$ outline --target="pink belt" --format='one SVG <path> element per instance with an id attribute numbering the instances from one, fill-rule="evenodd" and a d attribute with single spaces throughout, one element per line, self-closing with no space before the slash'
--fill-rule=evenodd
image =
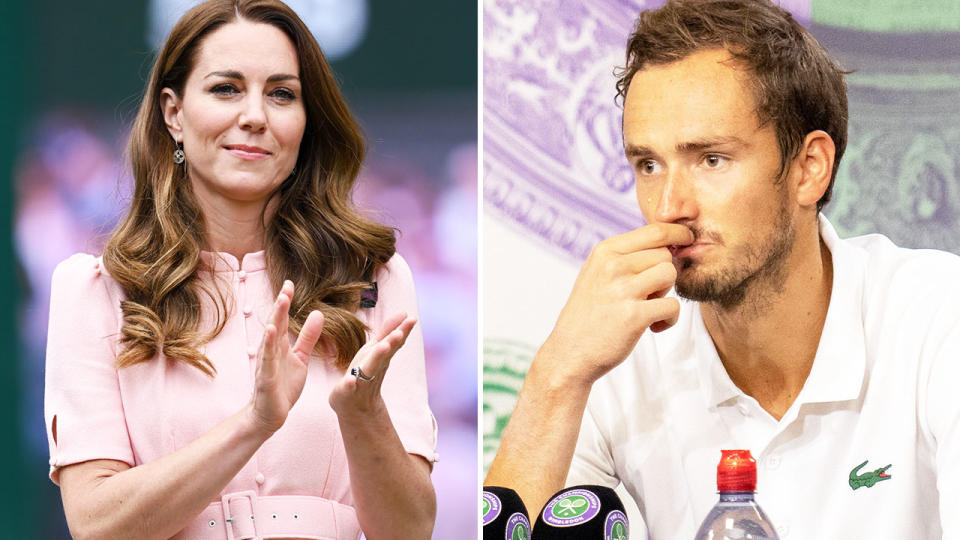
<path id="1" fill-rule="evenodd" d="M 254 490 L 225 494 L 219 502 L 212 503 L 189 525 L 173 538 L 185 540 L 209 539 L 224 540 L 240 540 L 282 538 L 298 538 L 322 540 L 358 540 L 361 532 L 354 508 L 334 501 L 312 496 L 258 496 Z"/>

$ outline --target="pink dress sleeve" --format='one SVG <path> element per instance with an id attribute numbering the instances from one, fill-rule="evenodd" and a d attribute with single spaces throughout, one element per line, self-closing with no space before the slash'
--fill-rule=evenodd
<path id="1" fill-rule="evenodd" d="M 395 429 L 407 453 L 420 455 L 433 464 L 439 459 L 436 452 L 437 438 L 436 423 L 428 404 L 424 346 L 420 320 L 403 345 L 394 356 L 388 368 L 382 388 L 382 394 Z M 416 296 L 411 272 L 406 262 L 399 254 L 395 254 L 377 273 L 378 297 L 376 304 L 366 321 L 372 332 L 376 332 L 387 317 L 400 312 L 419 317 Z"/>
<path id="2" fill-rule="evenodd" d="M 120 318 L 120 287 L 100 269 L 100 261 L 91 255 L 77 254 L 59 264 L 53 273 L 46 359 L 45 390 L 45 417 L 50 455 L 50 479 L 59 485 L 58 472 L 63 466 L 95 459 L 113 459 L 133 465 L 134 459 L 126 424 L 115 361 Z"/>

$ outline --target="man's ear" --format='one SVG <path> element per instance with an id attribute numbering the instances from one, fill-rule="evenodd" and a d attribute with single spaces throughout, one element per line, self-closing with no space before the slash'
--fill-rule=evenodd
<path id="1" fill-rule="evenodd" d="M 181 119 L 182 101 L 172 89 L 168 88 L 161 89 L 160 103 L 161 111 L 168 131 L 173 138 L 178 143 L 183 143 L 183 137 Z"/>
<path id="2" fill-rule="evenodd" d="M 797 203 L 803 206 L 815 206 L 829 186 L 833 170 L 835 155 L 835 144 L 830 135 L 821 130 L 816 130 L 809 133 L 805 137 L 795 161 L 801 172 L 796 191 Z"/>

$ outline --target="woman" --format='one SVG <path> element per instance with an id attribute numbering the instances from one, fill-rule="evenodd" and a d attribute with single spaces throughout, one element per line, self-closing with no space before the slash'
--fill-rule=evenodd
<path id="1" fill-rule="evenodd" d="M 415 326 L 416 303 L 408 267 L 395 251 L 393 230 L 364 220 L 351 208 L 348 197 L 363 157 L 363 143 L 319 48 L 303 22 L 278 0 L 212 0 L 192 9 L 177 23 L 157 58 L 130 139 L 130 155 L 136 185 L 130 211 L 109 242 L 101 259 L 76 254 L 54 272 L 49 335 L 45 413 L 51 454 L 51 479 L 60 485 L 68 524 L 74 538 L 359 538 L 429 538 L 435 513 L 435 498 L 429 477 L 437 439 L 426 399 L 422 338 Z"/>

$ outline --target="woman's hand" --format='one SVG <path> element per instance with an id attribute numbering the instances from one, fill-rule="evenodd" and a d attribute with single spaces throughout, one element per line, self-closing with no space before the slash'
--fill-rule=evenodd
<path id="1" fill-rule="evenodd" d="M 289 309 L 294 291 L 293 282 L 285 281 L 277 298 L 269 321 L 265 328 L 260 352 L 258 356 L 254 393 L 250 407 L 255 425 L 269 434 L 276 432 L 284 423 L 290 410 L 302 393 L 306 378 L 309 358 L 322 333 L 324 316 L 318 311 L 313 311 L 306 320 L 292 348 L 288 334 Z"/>
<path id="2" fill-rule="evenodd" d="M 394 354 L 404 345 L 417 321 L 415 317 L 400 313 L 387 318 L 354 357 L 347 371 L 336 384 L 329 396 L 329 402 L 337 416 L 346 454 L 351 488 L 358 520 L 366 538 L 373 540 L 394 539 L 421 540 L 430 539 L 436 514 L 436 497 L 430 481 L 430 464 L 421 456 L 408 453 L 393 423 L 381 393 L 381 387 Z M 357 367 L 368 380 L 360 380 L 349 372 Z M 395 413 L 401 415 L 408 412 L 401 406 Z M 413 338 L 419 340 L 419 332 Z"/>
<path id="3" fill-rule="evenodd" d="M 416 322 L 416 318 L 400 313 L 387 318 L 373 337 L 356 354 L 345 374 L 330 393 L 329 402 L 331 406 L 338 415 L 354 413 L 367 414 L 383 406 L 380 388 L 392 357 L 405 342 Z M 364 375 L 374 379 L 367 381 L 362 381 L 350 373 L 353 368 L 359 368 Z"/>

